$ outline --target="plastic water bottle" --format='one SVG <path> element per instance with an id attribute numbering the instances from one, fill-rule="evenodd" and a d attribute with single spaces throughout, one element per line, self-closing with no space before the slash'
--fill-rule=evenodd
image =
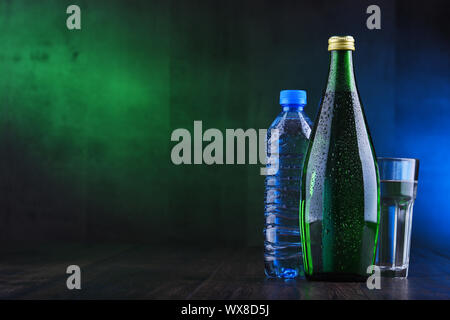
<path id="1" fill-rule="evenodd" d="M 280 103 L 282 111 L 269 128 L 267 138 L 267 145 L 270 146 L 271 134 L 275 128 L 278 132 L 278 142 L 279 148 L 277 165 L 278 171 L 273 175 L 267 175 L 265 182 L 265 227 L 264 231 L 265 237 L 265 272 L 268 277 L 293 278 L 303 274 L 300 233 L 299 228 L 299 207 L 301 174 L 304 160 L 308 146 L 312 123 L 303 111 L 306 101 L 306 92 L 301 90 L 282 90 L 280 94 Z M 268 147 L 268 157 L 275 156 Z M 269 162 L 267 168 L 274 165 Z"/>

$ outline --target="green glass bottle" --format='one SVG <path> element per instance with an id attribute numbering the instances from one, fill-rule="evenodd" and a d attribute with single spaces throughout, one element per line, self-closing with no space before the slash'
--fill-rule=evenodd
<path id="1" fill-rule="evenodd" d="M 304 265 L 307 278 L 313 280 L 344 281 L 363 281 L 368 278 L 367 267 L 374 264 L 380 209 L 379 176 L 375 153 L 357 88 L 353 70 L 352 53 L 355 49 L 353 37 L 330 37 L 328 49 L 331 53 L 331 60 L 326 88 L 322 98 L 319 114 L 313 128 L 303 170 L 300 211 L 300 224 L 302 240 Z"/>

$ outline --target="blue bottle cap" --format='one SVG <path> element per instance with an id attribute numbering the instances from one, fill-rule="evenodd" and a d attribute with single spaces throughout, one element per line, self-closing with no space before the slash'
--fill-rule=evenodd
<path id="1" fill-rule="evenodd" d="M 306 91 L 302 90 L 282 90 L 280 93 L 280 105 L 306 105 L 307 103 L 307 98 Z"/>

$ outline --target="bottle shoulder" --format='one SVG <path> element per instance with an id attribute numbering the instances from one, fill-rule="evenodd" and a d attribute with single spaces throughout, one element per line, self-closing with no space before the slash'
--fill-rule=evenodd
<path id="1" fill-rule="evenodd" d="M 270 126 L 269 129 L 281 129 L 285 127 L 293 127 L 291 126 L 303 127 L 311 129 L 313 124 L 309 117 L 302 111 L 282 111 L 275 119 Z"/>

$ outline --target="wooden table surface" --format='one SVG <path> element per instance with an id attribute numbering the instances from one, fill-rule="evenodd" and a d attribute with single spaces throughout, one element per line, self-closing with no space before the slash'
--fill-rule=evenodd
<path id="1" fill-rule="evenodd" d="M 228 249 L 202 249 L 190 247 L 182 248 L 120 245 L 56 245 L 30 249 L 0 250 L 0 299 L 7 299 L 450 299 L 450 258 L 428 251 L 416 249 L 412 252 L 409 278 L 405 280 L 399 279 L 381 279 L 381 290 L 368 290 L 365 283 L 346 283 L 312 282 L 304 280 L 268 280 L 263 275 L 262 248 Z M 81 290 L 68 290 L 66 286 L 66 267 L 73 264 L 81 267 Z"/>

